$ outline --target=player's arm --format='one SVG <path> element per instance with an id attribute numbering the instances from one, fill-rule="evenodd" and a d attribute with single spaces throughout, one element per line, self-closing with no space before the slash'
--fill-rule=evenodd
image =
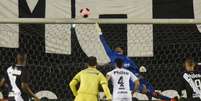
<path id="1" fill-rule="evenodd" d="M 111 78 L 111 74 L 113 73 L 109 72 L 106 74 L 107 81 L 108 79 L 108 82 Z"/>
<path id="2" fill-rule="evenodd" d="M 130 76 L 131 80 L 135 83 L 135 86 L 134 91 L 137 91 L 140 85 L 139 79 L 131 72 L 130 73 L 131 78 Z"/>
<path id="3" fill-rule="evenodd" d="M 21 84 L 23 91 L 27 93 L 29 95 L 35 99 L 35 101 L 39 101 L 39 99 L 32 91 L 28 84 L 29 83 L 23 82 Z"/>
<path id="4" fill-rule="evenodd" d="M 2 88 L 5 82 L 4 73 L 2 73 L 0 74 L 0 88 Z M 1 90 L 1 89 L 0 89 Z"/>
<path id="5" fill-rule="evenodd" d="M 30 96 L 34 98 L 35 101 L 40 101 L 38 97 L 34 94 L 30 87 L 28 83 L 28 79 L 29 75 L 28 71 L 24 68 L 22 72 L 21 79 L 21 84 L 22 90 Z"/>
<path id="6" fill-rule="evenodd" d="M 106 79 L 102 73 L 99 74 L 100 79 L 100 83 L 107 98 L 107 100 L 111 100 L 112 98 L 110 91 L 108 87 L 108 83 Z"/>
<path id="7" fill-rule="evenodd" d="M 180 83 L 177 89 L 178 93 L 181 97 L 183 96 L 182 91 L 185 90 L 185 84 L 188 82 L 185 82 L 185 81 L 182 74 L 181 73 L 178 77 L 178 79 Z"/>
<path id="8" fill-rule="evenodd" d="M 127 67 L 127 69 L 137 76 L 139 76 L 139 69 L 135 62 L 129 58 L 127 57 L 131 66 L 130 65 L 128 69 Z"/>
<path id="9" fill-rule="evenodd" d="M 6 79 L 2 78 L 0 80 L 0 88 L 1 88 L 3 87 L 5 80 Z M 1 90 L 1 89 L 0 89 L 0 90 Z"/>
<path id="10" fill-rule="evenodd" d="M 101 30 L 98 24 L 96 22 L 96 29 L 97 33 L 101 34 L 100 35 L 100 39 L 107 54 L 112 61 L 113 59 L 115 56 L 115 55 L 112 49 L 111 49 L 106 41 L 106 40 L 103 35 Z"/>
<path id="11" fill-rule="evenodd" d="M 76 85 L 80 82 L 80 78 L 81 72 L 79 73 L 73 78 L 69 84 L 71 90 L 74 96 L 77 96 L 77 92 Z"/>
<path id="12" fill-rule="evenodd" d="M 131 72 L 130 71 L 131 79 L 135 84 L 135 87 L 133 93 L 137 91 L 141 92 L 145 94 L 147 93 L 147 87 L 145 85 L 141 85 L 140 83 L 140 79 L 135 75 Z"/>

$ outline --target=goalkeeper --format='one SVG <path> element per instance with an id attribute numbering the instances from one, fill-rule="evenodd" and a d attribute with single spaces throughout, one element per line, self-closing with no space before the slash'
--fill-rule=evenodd
<path id="1" fill-rule="evenodd" d="M 123 54 L 123 49 L 120 47 L 115 48 L 115 51 L 112 50 L 108 45 L 103 35 L 102 34 L 101 30 L 98 24 L 96 24 L 96 29 L 97 31 L 100 35 L 100 39 L 103 45 L 105 50 L 111 61 L 112 65 L 116 64 L 115 63 L 115 59 L 119 58 L 123 60 L 124 62 L 124 68 L 128 69 L 130 71 L 138 77 L 139 77 L 140 83 L 139 89 L 138 87 L 139 93 L 141 93 L 146 94 L 148 97 L 150 101 L 152 98 L 153 97 L 167 101 L 174 101 L 177 99 L 175 98 L 171 99 L 170 97 L 164 96 L 160 94 L 157 92 L 155 92 L 155 90 L 151 84 L 140 75 L 139 70 L 137 66 L 134 61 L 133 61 L 128 57 L 124 55 Z M 133 92 L 134 89 L 134 84 L 131 80 L 130 82 L 130 87 Z"/>
<path id="2" fill-rule="evenodd" d="M 89 57 L 88 60 L 88 68 L 83 70 L 76 75 L 72 80 L 70 83 L 70 87 L 72 91 L 74 96 L 76 96 L 75 101 L 96 101 L 98 100 L 97 96 L 99 91 L 98 92 L 99 85 L 101 85 L 103 89 L 108 100 L 111 101 L 111 97 L 112 98 L 108 87 L 108 83 L 106 79 L 103 74 L 96 69 L 97 61 L 98 60 L 94 57 Z M 78 91 L 77 92 L 76 86 L 80 81 L 80 86 Z"/>

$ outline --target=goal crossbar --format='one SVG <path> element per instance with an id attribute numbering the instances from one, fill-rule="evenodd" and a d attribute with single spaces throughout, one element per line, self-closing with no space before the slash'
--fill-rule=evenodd
<path id="1" fill-rule="evenodd" d="M 80 18 L 55 18 L 57 19 L 51 18 L 0 18 L 0 24 L 92 24 L 96 23 L 103 24 L 201 24 L 201 19 L 129 19 L 102 19 L 90 18 L 86 19 Z"/>

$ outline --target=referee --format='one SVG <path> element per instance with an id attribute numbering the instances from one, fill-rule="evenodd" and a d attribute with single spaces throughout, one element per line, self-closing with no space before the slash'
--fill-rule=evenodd
<path id="1" fill-rule="evenodd" d="M 185 89 L 187 93 L 187 99 L 183 101 L 201 101 L 201 72 L 196 70 L 196 66 L 195 63 L 191 57 L 189 57 L 185 59 L 184 63 L 185 71 L 182 73 L 181 78 L 182 85 L 180 86 L 180 90 L 179 92 L 182 97 L 181 91 Z"/>
<path id="2" fill-rule="evenodd" d="M 88 68 L 81 71 L 74 77 L 70 83 L 70 87 L 72 91 L 74 96 L 76 96 L 75 99 L 75 101 L 98 101 L 98 95 L 99 89 L 98 91 L 99 85 L 101 85 L 104 91 L 107 98 L 107 100 L 111 100 L 111 95 L 108 87 L 108 83 L 106 79 L 102 73 L 96 69 L 97 61 L 96 57 L 92 57 L 94 56 L 88 58 Z M 79 82 L 80 84 L 80 86 L 78 90 L 77 91 L 76 87 Z"/>

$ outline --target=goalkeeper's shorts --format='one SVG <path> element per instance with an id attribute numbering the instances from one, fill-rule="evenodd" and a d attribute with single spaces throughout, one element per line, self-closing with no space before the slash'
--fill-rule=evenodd
<path id="1" fill-rule="evenodd" d="M 78 94 L 75 99 L 74 101 L 98 101 L 98 99 L 97 95 L 86 94 L 80 93 L 82 94 Z"/>
<path id="2" fill-rule="evenodd" d="M 139 86 L 140 90 L 140 92 L 143 87 L 143 85 L 145 85 L 148 91 L 148 92 L 153 93 L 155 92 L 155 90 L 153 86 L 148 80 L 144 79 L 140 79 L 140 88 Z"/>

